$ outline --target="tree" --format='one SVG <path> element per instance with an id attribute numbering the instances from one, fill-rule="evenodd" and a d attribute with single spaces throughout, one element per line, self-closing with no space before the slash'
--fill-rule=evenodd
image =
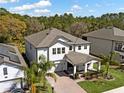
<path id="1" fill-rule="evenodd" d="M 43 88 L 47 88 L 46 83 L 46 76 L 50 76 L 50 77 L 54 78 L 55 82 L 56 81 L 56 77 L 54 73 L 47 72 L 54 66 L 55 66 L 53 62 L 46 60 L 45 56 L 41 55 L 39 58 L 39 67 L 41 71 L 41 73 L 39 73 L 43 76 L 41 77 L 43 82 L 42 83 Z"/>
<path id="2" fill-rule="evenodd" d="M 102 56 L 101 59 L 102 57 L 101 63 L 104 64 L 105 64 L 105 69 L 106 67 L 105 72 L 105 76 L 108 77 L 109 73 L 110 65 L 113 63 L 117 63 L 117 60 L 116 62 L 114 58 L 116 54 L 115 52 L 111 52 L 110 54 L 106 56 Z"/>
<path id="3" fill-rule="evenodd" d="M 38 19 L 37 21 L 37 18 L 29 18 L 26 20 L 27 26 L 27 34 L 25 35 L 29 34 L 27 35 L 41 31 L 45 28 L 43 23 L 40 23 Z"/>
<path id="4" fill-rule="evenodd" d="M 26 78 L 25 76 L 28 86 L 29 84 L 29 89 L 32 90 L 32 93 L 40 93 L 37 91 L 47 91 L 48 87 L 47 80 L 46 81 L 46 76 L 50 76 L 50 77 L 54 78 L 55 82 L 56 81 L 56 77 L 54 73 L 48 73 L 48 70 L 52 68 L 54 66 L 53 62 L 49 61 L 46 61 L 46 59 L 43 55 L 39 57 L 39 63 L 33 62 L 30 68 L 26 68 L 25 72 L 26 76 L 25 74 Z"/>

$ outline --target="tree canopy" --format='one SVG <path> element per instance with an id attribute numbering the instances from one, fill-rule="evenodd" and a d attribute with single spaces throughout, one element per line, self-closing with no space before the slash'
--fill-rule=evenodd
<path id="1" fill-rule="evenodd" d="M 7 9 L 1 8 L 0 9 L 0 42 L 9 42 L 7 43 L 14 42 L 15 44 L 19 44 L 21 46 L 25 45 L 24 44 L 24 36 L 29 35 L 33 33 L 35 33 L 51 27 L 57 28 L 61 30 L 76 36 L 81 37 L 82 35 L 83 34 L 92 31 L 105 27 L 109 26 L 113 26 L 117 27 L 121 29 L 124 29 L 124 13 L 120 12 L 121 13 L 108 13 L 103 15 L 99 17 L 90 16 L 88 17 L 75 17 L 71 14 L 69 14 L 65 13 L 64 15 L 60 15 L 56 14 L 57 15 L 46 17 L 48 16 L 32 17 L 31 17 L 27 15 L 13 14 L 6 10 Z"/>

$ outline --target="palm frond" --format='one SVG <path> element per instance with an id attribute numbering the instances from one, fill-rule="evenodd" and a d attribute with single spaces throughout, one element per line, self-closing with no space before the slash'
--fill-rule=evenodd
<path id="1" fill-rule="evenodd" d="M 56 83 L 57 79 L 57 78 L 55 74 L 53 73 L 47 73 L 46 75 L 53 78 L 55 81 Z"/>

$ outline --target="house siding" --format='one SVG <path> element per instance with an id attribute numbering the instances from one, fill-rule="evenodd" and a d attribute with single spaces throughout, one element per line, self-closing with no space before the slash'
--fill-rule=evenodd
<path id="1" fill-rule="evenodd" d="M 36 60 L 36 49 L 33 45 L 26 41 L 25 42 L 26 53 L 26 57 L 30 60 L 28 61 L 32 61 Z"/>
<path id="2" fill-rule="evenodd" d="M 63 43 L 57 42 L 56 44 L 53 45 L 49 48 L 49 59 L 50 61 L 63 60 L 63 58 L 65 54 L 68 54 L 69 51 L 69 45 Z M 57 51 L 57 48 L 60 48 L 61 49 L 61 53 L 59 54 L 56 53 L 56 54 L 53 54 L 52 51 L 53 48 L 56 48 Z M 62 48 L 65 48 L 65 53 L 62 53 Z M 58 52 L 56 51 L 56 52 Z"/>
<path id="3" fill-rule="evenodd" d="M 87 40 L 92 43 L 91 46 L 91 53 L 98 56 L 102 55 L 106 55 L 110 53 L 113 49 L 113 42 L 110 40 L 101 39 L 97 38 L 87 37 Z"/>
<path id="4" fill-rule="evenodd" d="M 37 51 L 37 58 L 39 63 L 39 58 L 42 54 L 43 55 L 47 58 L 45 59 L 49 59 L 48 56 L 49 58 L 48 53 L 48 48 L 38 48 Z"/>
<path id="5" fill-rule="evenodd" d="M 87 48 L 88 49 L 84 49 L 84 45 L 76 45 L 75 48 L 75 52 L 84 53 L 85 54 L 89 54 L 90 49 L 90 45 L 86 44 Z M 81 50 L 78 50 L 78 46 L 81 46 Z"/>
<path id="6" fill-rule="evenodd" d="M 18 78 L 24 78 L 24 71 L 18 68 L 11 65 L 2 64 L 1 66 L 0 64 L 0 93 L 2 93 L 10 89 L 13 85 L 14 84 L 16 83 L 16 86 L 15 87 L 21 88 L 21 83 L 20 85 L 21 81 L 19 81 L 20 79 Z M 7 69 L 8 75 L 4 75 L 3 72 L 3 68 L 6 67 Z M 14 80 L 17 79 L 19 80 Z"/>

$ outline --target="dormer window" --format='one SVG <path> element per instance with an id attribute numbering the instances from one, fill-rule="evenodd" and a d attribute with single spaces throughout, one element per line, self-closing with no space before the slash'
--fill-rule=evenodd
<path id="1" fill-rule="evenodd" d="M 7 67 L 4 67 L 3 69 L 3 73 L 4 75 L 8 75 Z"/>
<path id="2" fill-rule="evenodd" d="M 81 46 L 78 46 L 78 50 L 81 50 Z"/>

